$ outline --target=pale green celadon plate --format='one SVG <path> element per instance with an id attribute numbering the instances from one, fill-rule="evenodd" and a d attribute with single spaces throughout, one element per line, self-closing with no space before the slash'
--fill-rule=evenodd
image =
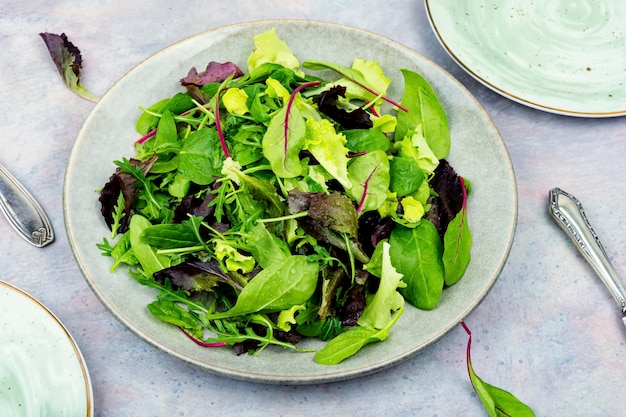
<path id="1" fill-rule="evenodd" d="M 64 188 L 64 210 L 68 237 L 78 263 L 92 289 L 111 313 L 142 339 L 176 357 L 220 375 L 256 382 L 302 384 L 335 381 L 368 374 L 397 364 L 433 344 L 459 323 L 486 295 L 503 267 L 511 246 L 516 223 L 517 209 L 516 183 L 507 150 L 499 134 L 484 110 L 462 85 L 436 65 L 408 48 L 384 38 L 364 31 L 337 25 L 308 21 L 277 20 L 245 23 L 212 30 L 181 41 L 152 56 L 132 70 L 115 84 L 98 103 L 80 131 L 69 161 Z M 133 144 L 136 139 L 135 122 L 140 113 L 138 106 L 146 106 L 184 90 L 178 82 L 192 66 L 203 70 L 210 61 L 232 61 L 247 71 L 246 60 L 253 48 L 253 36 L 275 27 L 278 36 L 285 40 L 300 60 L 322 60 L 350 66 L 354 57 L 378 61 L 392 82 L 388 95 L 399 101 L 403 87 L 400 68 L 409 68 L 424 75 L 437 93 L 448 115 L 453 142 L 449 160 L 459 173 L 471 180 L 473 185 L 469 206 L 469 220 L 474 240 L 471 262 L 464 279 L 445 291 L 439 306 L 434 311 L 420 311 L 409 306 L 391 331 L 389 339 L 381 343 L 369 345 L 355 356 L 335 366 L 321 366 L 314 361 L 313 354 L 268 348 L 256 356 L 237 356 L 228 348 L 202 348 L 191 342 L 181 331 L 154 318 L 145 306 L 154 300 L 155 293 L 152 289 L 141 286 L 121 268 L 111 273 L 111 259 L 101 255 L 95 245 L 110 233 L 101 217 L 97 191 L 103 186 L 116 168 L 112 161 L 134 155 Z M 300 347 L 319 349 L 324 343 L 311 340 L 302 343 Z"/>
<path id="2" fill-rule="evenodd" d="M 54 314 L 37 300 L 23 291 L 5 282 L 0 281 L 0 416 L 23 417 L 48 416 L 93 417 L 93 395 L 88 371 L 79 348 L 67 330 Z"/>
<path id="3" fill-rule="evenodd" d="M 447 52 L 460 66 L 481 83 L 502 95 L 522 104 L 552 113 L 583 117 L 610 117 L 626 115 L 626 2 L 610 0 L 529 0 L 525 1 L 511 0 L 425 0 L 428 16 L 436 35 Z"/>

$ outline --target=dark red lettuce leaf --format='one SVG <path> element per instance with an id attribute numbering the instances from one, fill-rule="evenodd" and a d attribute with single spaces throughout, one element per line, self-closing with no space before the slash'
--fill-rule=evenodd
<path id="1" fill-rule="evenodd" d="M 359 219 L 358 239 L 366 253 L 372 254 L 377 244 L 382 240 L 389 238 L 394 227 L 395 223 L 390 217 L 381 217 L 377 211 L 369 211 L 362 214 Z"/>
<path id="2" fill-rule="evenodd" d="M 449 223 L 457 214 L 462 209 L 463 203 L 463 188 L 461 184 L 461 180 L 451 165 L 444 159 L 440 163 L 434 172 L 434 176 L 429 183 L 437 195 L 430 198 L 431 209 L 426 213 L 425 218 L 435 225 L 442 239 Z"/>
<path id="3" fill-rule="evenodd" d="M 373 125 L 370 116 L 365 110 L 358 108 L 349 112 L 346 110 L 337 107 L 337 101 L 339 97 L 345 97 L 346 88 L 342 86 L 335 86 L 329 90 L 321 92 L 318 99 L 318 107 L 321 112 L 347 129 L 370 129 Z"/>
<path id="4" fill-rule="evenodd" d="M 192 67 L 186 76 L 180 80 L 183 86 L 187 86 L 191 85 L 200 87 L 213 82 L 222 82 L 232 75 L 234 79 L 240 77 L 244 74 L 237 65 L 231 62 L 219 63 L 211 60 L 203 72 L 198 73 L 195 67 Z"/>
<path id="5" fill-rule="evenodd" d="M 119 167 L 114 174 L 110 177 L 108 182 L 104 186 L 100 193 L 99 200 L 101 204 L 101 213 L 104 218 L 107 225 L 111 229 L 114 222 L 113 214 L 115 210 L 120 192 L 123 194 L 125 203 L 125 214 L 121 221 L 118 229 L 118 233 L 123 233 L 127 231 L 130 221 L 130 216 L 133 204 L 138 190 L 135 186 L 137 182 L 136 178 L 131 174 L 121 171 Z M 141 161 L 134 159 L 130 159 L 130 164 L 135 167 L 139 165 L 145 176 L 149 171 L 157 158 L 156 155 L 145 161 Z"/>
<path id="6" fill-rule="evenodd" d="M 214 287 L 220 283 L 228 283 L 241 290 L 241 286 L 232 281 L 227 274 L 222 271 L 217 261 L 213 260 L 208 262 L 194 261 L 186 261 L 180 264 L 156 272 L 152 275 L 156 281 L 162 284 L 169 278 L 174 288 L 192 292 L 211 291 Z"/>

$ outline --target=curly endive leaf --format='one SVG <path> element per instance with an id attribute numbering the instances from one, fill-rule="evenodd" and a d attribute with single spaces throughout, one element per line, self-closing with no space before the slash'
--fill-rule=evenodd
<path id="1" fill-rule="evenodd" d="M 58 71 L 67 87 L 79 96 L 91 101 L 98 101 L 99 98 L 88 91 L 82 84 L 80 80 L 80 70 L 82 66 L 82 59 L 80 51 L 75 45 L 70 42 L 64 32 L 60 35 L 45 32 L 39 34 L 45 43 L 52 59 L 56 66 Z"/>

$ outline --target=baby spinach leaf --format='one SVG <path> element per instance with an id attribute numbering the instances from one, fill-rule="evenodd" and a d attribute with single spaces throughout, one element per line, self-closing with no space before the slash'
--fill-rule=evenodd
<path id="1" fill-rule="evenodd" d="M 491 417 L 534 417 L 535 415 L 531 408 L 517 399 L 514 395 L 507 391 L 489 384 L 482 380 L 474 371 L 471 360 L 471 349 L 472 337 L 471 332 L 465 322 L 460 323 L 469 336 L 466 353 L 467 367 L 471 382 L 474 389 Z"/>
<path id="2" fill-rule="evenodd" d="M 235 306 L 227 311 L 211 315 L 209 319 L 217 319 L 237 316 L 264 311 L 278 311 L 288 309 L 295 305 L 303 304 L 311 297 L 317 285 L 319 268 L 317 264 L 308 261 L 305 255 L 293 255 L 278 262 L 274 262 L 256 275 L 244 288 L 237 299 Z"/>
<path id="3" fill-rule="evenodd" d="M 245 237 L 250 252 L 261 267 L 265 268 L 273 263 L 278 262 L 287 257 L 291 254 L 286 242 L 278 238 L 274 235 L 261 223 L 256 223 L 250 227 L 249 232 Z"/>
<path id="4" fill-rule="evenodd" d="M 450 135 L 446 113 L 430 84 L 419 74 L 403 68 L 402 73 L 404 77 L 405 88 L 401 102 L 410 111 L 406 112 L 399 112 L 397 118 L 398 124 L 394 136 L 396 141 L 400 141 L 412 131 L 417 129 L 422 132 L 430 148 L 438 159 L 446 158 L 450 150 Z"/>
<path id="5" fill-rule="evenodd" d="M 405 307 L 402 307 L 394 316 L 385 327 L 381 329 L 377 329 L 373 327 L 366 327 L 358 326 L 345 331 L 341 333 L 331 340 L 320 350 L 316 354 L 314 358 L 317 363 L 324 365 L 334 365 L 355 354 L 362 348 L 369 344 L 385 340 L 389 337 L 389 331 L 401 315 Z"/>
<path id="6" fill-rule="evenodd" d="M 202 337 L 202 327 L 198 321 L 185 309 L 173 301 L 155 301 L 147 305 L 148 310 L 156 317 L 163 321 L 177 326 L 185 330 L 195 337 Z"/>
<path id="7" fill-rule="evenodd" d="M 470 261 L 470 250 L 472 242 L 472 237 L 467 220 L 467 212 L 463 208 L 449 224 L 444 236 L 444 247 L 443 258 L 445 273 L 445 284 L 449 286 L 454 284 L 463 276 Z"/>
<path id="8" fill-rule="evenodd" d="M 193 132 L 184 140 L 182 148 L 177 157 L 179 166 L 178 171 L 193 182 L 200 185 L 206 185 L 212 183 L 215 175 L 219 174 L 223 158 L 223 154 L 220 150 L 219 143 L 219 138 L 215 129 L 211 128 L 204 128 Z"/>
<path id="9" fill-rule="evenodd" d="M 417 163 L 413 158 L 403 157 L 395 157 L 390 160 L 390 183 L 389 187 L 390 191 L 396 193 L 398 198 L 411 194 L 417 190 L 418 190 L 424 180 L 425 176 L 423 172 L 419 167 Z"/>
<path id="10" fill-rule="evenodd" d="M 379 130 L 373 129 L 355 129 L 351 130 L 346 130 L 342 132 L 346 138 L 346 147 L 352 152 L 368 152 L 376 150 L 388 151 L 390 146 L 390 141 L 388 137 Z"/>
<path id="11" fill-rule="evenodd" d="M 417 308 L 431 310 L 436 306 L 442 294 L 444 279 L 444 268 L 442 259 L 443 247 L 436 228 L 428 221 L 423 219 L 417 228 L 409 228 L 397 225 L 389 237 L 391 262 L 398 272 L 403 275 L 403 281 L 408 285 L 400 290 L 407 301 Z"/>
<path id="12" fill-rule="evenodd" d="M 198 241 L 195 231 L 191 228 L 183 224 L 156 224 L 145 228 L 141 234 L 140 239 L 152 246 L 162 249 L 181 248 L 193 246 L 196 246 L 202 243 Z"/>
<path id="13" fill-rule="evenodd" d="M 131 217 L 129 228 L 130 235 L 129 235 L 131 247 L 136 258 L 142 266 L 143 271 L 147 277 L 151 277 L 156 272 L 170 266 L 170 261 L 168 257 L 157 254 L 155 250 L 141 239 L 141 235 L 145 229 L 151 226 L 150 221 L 140 215 L 136 214 Z"/>

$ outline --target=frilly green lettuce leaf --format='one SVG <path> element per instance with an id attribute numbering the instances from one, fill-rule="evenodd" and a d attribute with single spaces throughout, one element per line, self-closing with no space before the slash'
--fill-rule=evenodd
<path id="1" fill-rule="evenodd" d="M 276 29 L 273 28 L 254 37 L 254 44 L 256 48 L 250 55 L 247 63 L 249 68 L 249 72 L 253 72 L 256 68 L 265 63 L 274 63 L 282 65 L 287 68 L 294 70 L 298 68 L 300 64 L 298 59 L 293 53 L 285 42 L 276 35 Z"/>

